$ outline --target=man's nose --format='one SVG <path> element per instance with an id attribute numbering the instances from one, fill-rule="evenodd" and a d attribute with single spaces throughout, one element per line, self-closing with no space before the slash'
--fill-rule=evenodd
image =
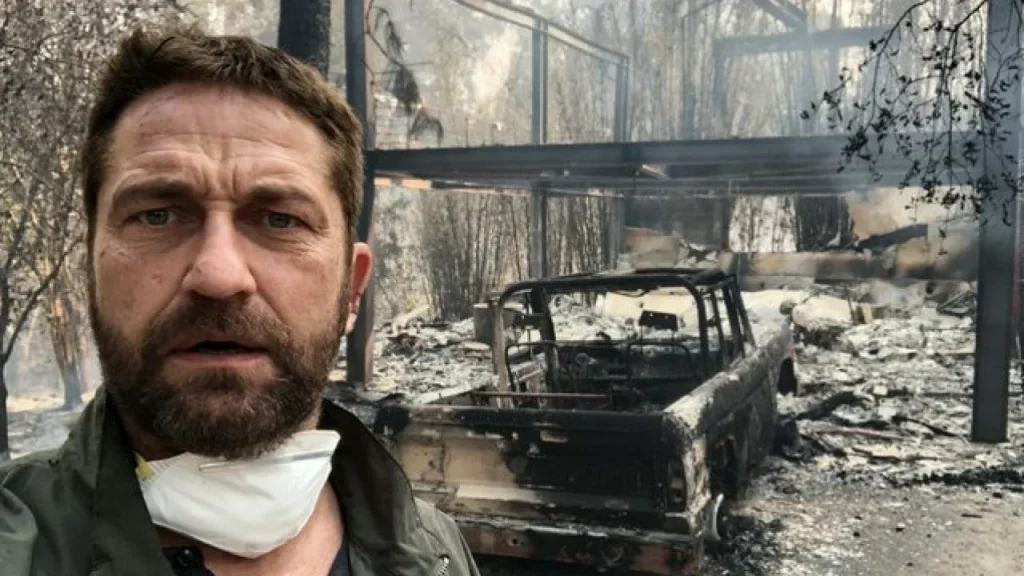
<path id="1" fill-rule="evenodd" d="M 241 295 L 249 295 L 255 292 L 256 283 L 240 245 L 243 240 L 237 230 L 230 214 L 214 214 L 208 216 L 202 230 L 199 247 L 190 268 L 183 281 L 183 289 L 211 299 L 227 299 Z"/>

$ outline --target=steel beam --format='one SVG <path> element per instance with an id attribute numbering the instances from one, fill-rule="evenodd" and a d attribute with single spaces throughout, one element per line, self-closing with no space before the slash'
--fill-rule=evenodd
<path id="1" fill-rule="evenodd" d="M 606 252 L 606 268 L 611 269 L 616 269 L 618 265 L 618 257 L 624 245 L 624 231 L 626 224 L 626 216 L 630 209 L 631 199 L 626 197 L 615 197 L 606 200 L 608 218 L 606 224 L 608 228 Z M 630 67 L 625 65 L 616 66 L 613 126 L 613 138 L 615 142 L 622 143 L 630 140 L 629 105 L 629 99 Z"/>
<path id="2" fill-rule="evenodd" d="M 312 65 L 326 78 L 328 73 L 330 54 L 330 20 L 331 0 L 281 0 L 277 45 L 282 50 Z"/>
<path id="3" fill-rule="evenodd" d="M 622 53 L 596 43 L 569 29 L 547 19 L 529 9 L 511 4 L 494 0 L 453 0 L 463 6 L 505 22 L 530 30 L 536 30 L 539 22 L 543 22 L 546 35 L 550 38 L 592 57 L 617 65 L 628 65 L 629 58 Z"/>
<path id="4" fill-rule="evenodd" d="M 715 59 L 725 59 L 745 55 L 833 48 L 867 46 L 869 42 L 879 39 L 888 31 L 888 27 L 861 27 L 857 28 L 840 28 L 824 30 L 808 34 L 804 32 L 768 35 L 736 36 L 714 40 L 713 55 Z"/>
<path id="5" fill-rule="evenodd" d="M 435 174 L 476 174 L 493 172 L 496 168 L 502 172 L 532 178 L 547 171 L 546 177 L 553 177 L 560 173 L 587 168 L 628 167 L 638 169 L 644 164 L 694 167 L 701 166 L 717 166 L 736 171 L 750 171 L 752 164 L 765 166 L 800 163 L 805 166 L 831 166 L 834 173 L 839 164 L 842 149 L 849 142 L 846 135 L 823 136 L 613 143 L 561 144 L 467 148 L 441 148 L 410 150 L 375 150 L 370 153 L 380 174 L 395 177 L 420 177 L 428 179 Z M 887 167 L 909 168 L 909 160 L 891 152 L 878 160 L 878 166 L 883 169 Z M 970 135 L 953 134 L 954 145 L 960 147 Z"/>
<path id="6" fill-rule="evenodd" d="M 548 231 L 549 188 L 546 183 L 536 183 L 531 193 L 531 204 L 529 250 L 529 274 L 531 278 L 542 278 L 548 275 L 547 241 Z"/>
<path id="7" fill-rule="evenodd" d="M 874 186 L 899 186 L 902 173 L 896 177 L 885 178 L 880 181 L 866 175 L 859 178 L 848 174 L 840 179 L 833 179 L 825 175 L 786 179 L 771 178 L 761 182 L 732 182 L 727 178 L 710 178 L 691 181 L 682 180 L 648 181 L 626 179 L 547 179 L 551 187 L 550 196 L 567 195 L 577 196 L 590 190 L 617 190 L 620 198 L 666 198 L 676 196 L 698 197 L 743 196 L 819 196 L 840 195 Z M 431 181 L 433 189 L 478 190 L 504 189 L 509 190 L 530 190 L 536 181 L 522 178 L 481 176 L 480 178 L 450 179 L 436 179 Z M 599 194 L 586 194 L 590 196 L 599 196 Z"/>
<path id="8" fill-rule="evenodd" d="M 549 60 L 547 22 L 538 18 L 532 32 L 532 97 L 531 140 L 533 144 L 545 144 L 548 139 L 548 64 Z M 531 278 L 547 277 L 547 235 L 548 213 L 548 185 L 536 181 L 532 187 L 530 219 L 528 273 Z"/>
<path id="9" fill-rule="evenodd" d="M 618 258 L 624 246 L 625 212 L 625 199 L 611 194 L 604 193 L 593 195 L 606 198 L 606 221 L 608 228 L 606 249 L 606 269 L 616 269 L 618 265 Z"/>
<path id="10" fill-rule="evenodd" d="M 613 137 L 615 142 L 626 142 L 629 138 L 629 93 L 630 71 L 628 66 L 621 65 L 616 67 L 614 104 L 613 131 Z"/>
<path id="11" fill-rule="evenodd" d="M 375 177 L 373 149 L 375 145 L 373 99 L 367 71 L 367 32 L 365 28 L 366 0 L 345 0 L 344 11 L 345 30 L 346 96 L 350 106 L 362 125 L 364 132 L 363 146 L 366 152 L 365 173 L 362 204 L 356 231 L 359 241 L 368 242 L 372 235 L 375 193 Z M 364 387 L 373 377 L 373 344 L 374 284 L 372 279 L 362 296 L 355 328 L 346 338 L 346 381 L 353 386 Z"/>
<path id="12" fill-rule="evenodd" d="M 548 38 L 545 29 L 546 24 L 540 20 L 532 35 L 532 50 L 531 54 L 532 66 L 532 104 L 531 127 L 531 143 L 536 144 L 542 144 L 548 141 L 548 63 L 549 59 Z"/>
<path id="13" fill-rule="evenodd" d="M 987 98 L 994 108 L 1005 112 L 996 128 L 1001 137 L 996 145 L 983 147 L 984 178 L 995 186 L 990 199 L 983 199 L 978 269 L 975 370 L 972 423 L 972 437 L 973 441 L 994 443 L 1007 441 L 1008 425 L 1009 372 L 1011 354 L 1015 240 L 1017 221 L 1015 201 L 1017 184 L 1020 180 L 1021 120 L 1021 81 L 1018 70 L 1008 66 L 1004 59 L 1019 58 L 1021 47 L 1021 20 L 1016 0 L 989 0 L 987 25 L 986 74 Z M 1007 157 L 1012 159 L 1011 175 L 1005 174 Z M 1007 70 L 1007 77 L 1000 73 Z"/>

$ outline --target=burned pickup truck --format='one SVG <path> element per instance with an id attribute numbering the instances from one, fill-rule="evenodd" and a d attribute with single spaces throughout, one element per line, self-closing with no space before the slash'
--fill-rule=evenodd
<path id="1" fill-rule="evenodd" d="M 455 518 L 474 553 L 584 564 L 600 568 L 666 575 L 691 573 L 701 566 L 705 539 L 717 537 L 718 510 L 724 498 L 739 497 L 750 473 L 772 448 L 778 388 L 795 386 L 788 326 L 755 337 L 735 277 L 718 272 L 666 269 L 550 278 L 512 284 L 492 303 L 494 384 L 438 397 L 432 404 L 386 403 L 376 406 L 369 420 L 408 474 L 418 496 L 434 503 Z M 571 329 L 561 330 L 564 309 L 573 308 Z"/>

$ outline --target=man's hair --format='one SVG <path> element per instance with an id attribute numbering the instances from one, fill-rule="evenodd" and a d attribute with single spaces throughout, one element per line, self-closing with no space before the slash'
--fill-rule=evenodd
<path id="1" fill-rule="evenodd" d="M 96 91 L 81 159 L 84 185 L 83 195 L 88 225 L 87 239 L 90 252 L 94 238 L 98 195 L 105 177 L 113 133 L 118 121 L 130 105 L 145 95 L 173 84 L 204 84 L 216 87 L 230 87 L 274 98 L 284 103 L 309 120 L 319 129 L 327 142 L 332 183 L 340 198 L 344 217 L 348 228 L 348 247 L 354 240 L 355 225 L 361 201 L 364 172 L 362 128 L 338 90 L 330 84 L 312 67 L 274 47 L 266 46 L 248 37 L 207 35 L 195 25 L 161 32 L 138 29 L 122 41 L 101 77 Z"/>

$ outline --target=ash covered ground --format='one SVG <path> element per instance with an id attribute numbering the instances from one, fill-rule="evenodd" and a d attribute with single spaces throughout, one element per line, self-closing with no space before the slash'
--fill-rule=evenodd
<path id="1" fill-rule="evenodd" d="M 974 328 L 969 314 L 959 317 L 941 313 L 936 305 L 873 308 L 873 313 L 893 316 L 864 322 L 858 306 L 843 298 L 806 292 L 797 294 L 753 293 L 747 299 L 752 312 L 770 315 L 780 299 L 797 332 L 797 373 L 802 393 L 779 398 L 780 426 L 776 452 L 745 498 L 730 511 L 727 542 L 712 552 L 706 575 L 849 575 L 880 576 L 884 574 L 998 576 L 1024 573 L 1024 551 L 1018 546 L 1024 534 L 1024 406 L 1019 370 L 1011 370 L 1010 441 L 996 446 L 969 442 L 974 361 Z"/>
<path id="2" fill-rule="evenodd" d="M 797 335 L 797 371 L 801 394 L 779 398 L 780 432 L 776 451 L 742 500 L 728 510 L 725 542 L 709 552 L 706 576 L 890 575 L 993 576 L 1024 574 L 1024 434 L 1024 406 L 1020 373 L 1015 367 L 1011 374 L 1010 441 L 996 446 L 969 442 L 975 337 L 969 312 L 959 317 L 941 313 L 934 304 L 874 307 L 867 313 L 840 293 L 819 286 L 808 290 L 779 290 L 745 293 L 746 303 L 758 331 L 791 321 Z M 415 315 L 380 329 L 375 340 L 375 379 L 369 392 L 420 397 L 454 386 L 492 382 L 490 350 L 474 340 L 472 319 L 452 323 L 424 321 Z M 12 398 L 12 436 L 15 455 L 60 444 L 75 414 L 59 411 L 56 392 L 37 398 Z M 600 331 L 619 338 L 634 327 L 591 313 L 590 309 L 567 300 L 556 307 L 556 323 L 573 330 L 572 337 L 591 337 Z M 592 573 L 575 567 L 526 565 L 481 559 L 485 573 L 564 574 Z"/>
<path id="3" fill-rule="evenodd" d="M 1024 536 L 1024 469 L 1022 435 L 1024 412 L 1019 392 L 1010 399 L 1011 442 L 995 446 L 970 443 L 972 357 L 943 347 L 971 341 L 969 331 L 943 320 L 890 320 L 850 329 L 839 342 L 849 343 L 872 337 L 856 351 L 801 346 L 797 371 L 809 395 L 780 399 L 780 414 L 790 430 L 783 430 L 779 454 L 771 458 L 763 475 L 755 481 L 747 498 L 732 511 L 731 540 L 712 557 L 707 574 L 852 575 L 1007 575 L 1024 573 L 1024 554 L 1016 543 Z M 921 326 L 930 328 L 922 346 L 915 350 L 901 344 L 907 338 L 921 339 Z"/>

